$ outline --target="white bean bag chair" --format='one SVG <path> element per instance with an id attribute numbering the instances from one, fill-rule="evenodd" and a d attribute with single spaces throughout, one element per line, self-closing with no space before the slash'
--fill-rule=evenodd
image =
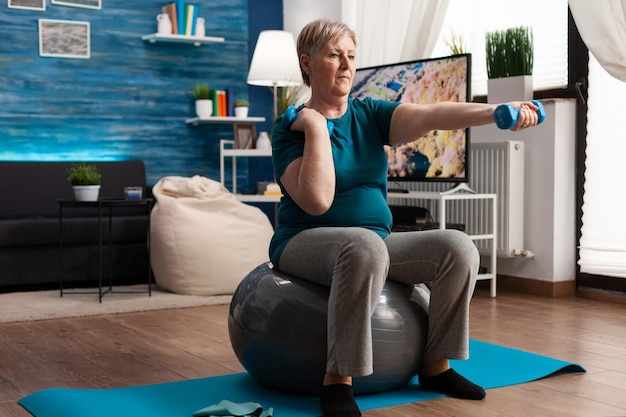
<path id="1" fill-rule="evenodd" d="M 258 265 L 269 260 L 268 250 L 273 228 L 268 218 L 259 208 L 242 203 L 220 183 L 200 176 L 189 178 L 172 176 L 163 178 L 153 187 L 153 193 L 157 201 L 151 213 L 150 240 L 150 252 L 151 264 L 157 285 L 161 288 L 175 293 L 193 295 L 217 295 L 232 294 L 245 276 Z"/>

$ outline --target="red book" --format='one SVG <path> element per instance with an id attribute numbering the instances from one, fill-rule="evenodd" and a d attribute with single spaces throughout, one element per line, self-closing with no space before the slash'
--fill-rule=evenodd
<path id="1" fill-rule="evenodd" d="M 219 101 L 219 115 L 222 116 L 227 116 L 226 94 L 224 90 L 220 90 L 219 93 L 218 97 Z"/>

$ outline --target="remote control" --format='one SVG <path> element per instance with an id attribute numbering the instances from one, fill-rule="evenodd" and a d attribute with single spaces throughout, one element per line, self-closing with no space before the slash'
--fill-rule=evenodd
<path id="1" fill-rule="evenodd" d="M 297 116 L 297 111 L 295 106 L 289 106 L 285 112 L 283 116 L 281 124 L 285 129 L 289 129 L 292 123 L 296 120 Z M 327 121 L 327 126 L 329 134 L 331 136 L 334 126 L 334 125 L 331 121 Z"/>
<path id="2" fill-rule="evenodd" d="M 514 109 L 512 105 L 508 104 L 500 104 L 494 112 L 494 116 L 496 124 L 500 129 L 508 130 L 515 126 L 517 122 L 519 113 L 519 109 Z M 545 110 L 541 102 L 537 100 L 533 100 L 532 103 L 536 105 L 538 108 L 536 112 L 538 116 L 538 124 L 540 124 L 544 121 L 545 117 Z"/>

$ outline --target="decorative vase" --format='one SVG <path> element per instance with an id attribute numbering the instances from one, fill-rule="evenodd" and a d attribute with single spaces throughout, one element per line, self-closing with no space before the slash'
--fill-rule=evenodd
<path id="1" fill-rule="evenodd" d="M 158 23 L 157 32 L 160 34 L 172 34 L 172 24 L 169 15 L 165 13 L 157 15 L 157 19 Z"/>
<path id="2" fill-rule="evenodd" d="M 100 185 L 87 185 L 79 186 L 75 185 L 73 187 L 75 199 L 78 201 L 97 201 L 99 195 Z"/>
<path id="3" fill-rule="evenodd" d="M 511 101 L 529 101 L 533 99 L 533 80 L 532 75 L 525 75 L 523 76 L 506 77 L 500 78 L 488 79 L 488 103 L 493 103 L 493 104 L 510 102 Z"/>
<path id="4" fill-rule="evenodd" d="M 195 101 L 195 107 L 197 116 L 202 119 L 211 117 L 213 114 L 213 101 L 208 99 L 201 99 Z"/>
<path id="5" fill-rule="evenodd" d="M 259 135 L 257 139 L 256 146 L 257 149 L 262 149 L 264 150 L 271 149 L 271 143 L 267 132 L 263 131 Z"/>
<path id="6" fill-rule="evenodd" d="M 198 37 L 205 37 L 205 33 L 206 31 L 205 26 L 205 22 L 204 18 L 200 17 L 199 16 L 196 20 L 196 26 L 194 35 Z"/>
<path id="7" fill-rule="evenodd" d="M 235 107 L 234 110 L 235 117 L 244 118 L 245 118 L 248 116 L 248 112 L 249 108 L 247 107 Z"/>

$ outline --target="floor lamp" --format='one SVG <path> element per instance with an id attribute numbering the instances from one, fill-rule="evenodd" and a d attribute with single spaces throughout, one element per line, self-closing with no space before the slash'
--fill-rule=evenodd
<path id="1" fill-rule="evenodd" d="M 277 87 L 297 86 L 301 84 L 302 80 L 294 37 L 290 32 L 275 30 L 269 30 L 260 32 L 253 55 L 247 79 L 247 83 L 251 85 L 272 87 L 273 93 L 273 122 L 278 116 Z"/>

